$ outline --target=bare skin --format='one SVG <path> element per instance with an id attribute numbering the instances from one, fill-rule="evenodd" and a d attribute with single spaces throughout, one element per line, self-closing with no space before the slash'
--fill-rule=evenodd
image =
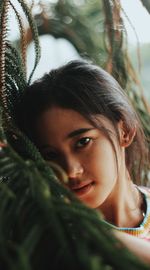
<path id="1" fill-rule="evenodd" d="M 107 221 L 121 227 L 135 227 L 141 222 L 143 218 L 141 214 L 141 202 L 139 198 L 139 193 L 131 181 L 125 165 L 125 147 L 128 147 L 124 141 L 125 133 L 121 124 L 118 126 L 121 139 L 119 143 L 118 142 L 113 126 L 108 120 L 101 117 L 101 122 L 111 131 L 112 137 L 116 150 L 118 162 L 118 172 L 115 154 L 112 145 L 102 132 L 94 127 L 81 115 L 79 113 L 72 110 L 64 109 L 57 107 L 52 107 L 41 115 L 38 120 L 36 130 L 38 139 L 37 143 L 42 154 L 46 160 L 54 161 L 62 167 L 66 172 L 69 180 L 67 188 L 71 189 L 80 200 L 90 207 L 101 211 Z"/>
<path id="2" fill-rule="evenodd" d="M 111 132 L 116 151 L 118 163 L 117 167 L 116 157 L 112 145 L 102 132 L 94 127 L 81 115 L 75 111 L 54 106 L 50 109 L 42 113 L 36 124 L 37 144 L 43 156 L 47 162 L 52 161 L 61 166 L 65 171 L 69 180 L 67 184 L 62 183 L 68 188 L 84 203 L 90 207 L 102 212 L 105 220 L 117 226 L 124 227 L 136 227 L 143 221 L 142 211 L 141 211 L 143 202 L 139 192 L 132 182 L 125 164 L 125 148 L 129 146 L 133 139 L 135 134 L 135 129 L 132 134 L 127 134 L 123 127 L 123 123 L 118 123 L 118 127 L 120 138 L 119 143 L 113 127 L 108 120 L 101 117 L 101 121 Z M 150 243 L 143 240 L 118 231 L 114 231 L 115 236 L 131 251 L 140 258 L 143 262 L 150 263 Z"/>

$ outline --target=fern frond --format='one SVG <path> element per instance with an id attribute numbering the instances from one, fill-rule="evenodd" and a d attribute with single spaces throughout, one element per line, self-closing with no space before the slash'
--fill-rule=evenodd
<path id="1" fill-rule="evenodd" d="M 23 92 L 26 85 L 26 77 L 24 69 L 22 60 L 19 53 L 18 52 L 8 41 L 6 45 L 7 46 L 6 51 L 6 58 L 7 62 L 6 64 L 9 69 L 9 61 L 13 61 L 11 62 L 15 64 L 14 65 L 18 68 L 16 76 L 15 75 L 14 73 L 10 73 L 10 77 L 11 75 L 14 80 L 15 77 L 15 81 L 17 81 L 17 79 L 19 84 L 18 76 L 18 70 L 19 72 L 19 77 L 21 76 L 20 80 L 21 80 L 20 84 L 18 85 L 21 86 L 21 83 L 23 87 L 19 87 L 20 95 Z M 6 72 L 8 73 L 10 72 L 7 72 L 7 68 L 6 67 Z"/>
<path id="2" fill-rule="evenodd" d="M 77 269 L 90 270 L 101 269 L 105 270 L 110 269 L 148 270 L 148 267 L 139 262 L 135 257 L 123 249 L 118 249 L 118 245 L 108 228 L 95 212 L 79 202 L 72 193 L 68 191 L 53 179 L 53 177 L 45 178 L 34 162 L 24 161 L 14 152 L 8 146 L 2 150 L 4 155 L 0 157 L 0 163 L 4 163 L 2 172 L 0 167 L 0 174 L 7 175 L 0 187 L 0 199 L 3 203 L 0 206 L 0 248 L 3 252 L 3 260 L 8 256 L 9 265 L 5 260 L 4 265 L 8 265 L 8 270 L 33 269 L 58 269 L 62 270 L 69 269 L 75 270 Z M 7 168 L 11 163 L 10 172 Z M 117 260 L 118 254 L 118 250 L 120 260 Z M 125 260 L 126 264 L 122 264 Z"/>
<path id="3" fill-rule="evenodd" d="M 20 32 L 21 38 L 21 54 L 24 70 L 25 75 L 26 73 L 26 47 L 27 47 L 25 35 L 25 30 L 21 16 L 20 16 L 15 7 L 10 0 L 9 1 L 10 5 L 14 11 L 17 18 Z"/>
<path id="4" fill-rule="evenodd" d="M 9 0 L 8 0 L 3 1 L 0 20 L 1 18 L 0 25 L 1 34 L 0 39 L 0 92 L 1 104 L 2 104 L 5 121 L 9 122 L 11 118 L 11 117 L 8 113 L 7 102 L 7 98 L 5 80 L 5 62 L 6 46 L 7 28 L 8 15 L 9 5 Z"/>
<path id="5" fill-rule="evenodd" d="M 4 117 L 2 125 L 5 130 L 10 128 L 10 126 L 13 126 L 14 120 L 14 110 L 20 98 L 21 94 L 25 88 L 26 86 L 25 76 L 22 62 L 20 57 L 18 53 L 15 48 L 14 48 L 7 42 L 6 41 L 5 50 L 5 101 L 7 104 L 7 108 L 5 108 L 7 115 L 11 116 L 11 121 L 5 121 Z"/>
<path id="6" fill-rule="evenodd" d="M 30 10 L 24 0 L 19 0 L 17 1 L 21 4 L 23 11 L 24 11 L 29 23 L 29 25 L 30 25 L 33 36 L 34 45 L 35 49 L 35 56 L 36 54 L 34 66 L 32 71 L 30 75 L 28 80 L 28 84 L 30 84 L 31 79 L 37 65 L 39 61 L 40 57 L 40 48 L 38 35 L 38 31 L 36 26 L 35 21 L 34 21 L 32 16 Z"/>

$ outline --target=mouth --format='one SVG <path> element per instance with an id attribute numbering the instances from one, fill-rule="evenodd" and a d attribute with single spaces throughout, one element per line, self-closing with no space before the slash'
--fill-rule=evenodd
<path id="1" fill-rule="evenodd" d="M 73 187 L 71 187 L 71 191 L 75 193 L 76 195 L 80 197 L 88 194 L 91 190 L 93 188 L 94 182 L 90 182 L 85 184 L 83 182 L 82 185 L 78 185 Z"/>

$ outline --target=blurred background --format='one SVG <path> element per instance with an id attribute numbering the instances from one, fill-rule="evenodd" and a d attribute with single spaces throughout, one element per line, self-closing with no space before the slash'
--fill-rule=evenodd
<path id="1" fill-rule="evenodd" d="M 149 29 L 150 21 L 150 15 L 148 11 L 150 4 L 146 5 L 149 1 L 131 0 L 112 1 L 88 0 L 25 0 L 35 19 L 40 37 L 41 53 L 41 58 L 38 66 L 31 80 L 33 80 L 41 76 L 46 72 L 61 65 L 70 60 L 82 57 L 91 60 L 106 69 L 116 77 L 121 83 L 123 87 L 127 87 L 126 81 L 130 82 L 127 88 L 134 88 L 136 92 L 138 87 L 150 103 L 150 90 L 149 92 L 150 78 L 149 72 L 150 66 L 150 33 Z M 34 63 L 35 54 L 33 38 L 26 17 L 18 1 L 12 0 L 13 4 L 9 10 L 8 38 L 18 47 L 20 46 L 20 32 L 18 26 L 18 19 L 16 11 L 20 14 L 26 39 L 26 45 L 24 42 L 24 52 L 26 46 L 27 62 L 27 77 L 31 73 Z M 132 80 L 127 79 L 128 74 L 123 71 L 124 65 L 126 69 L 131 74 Z M 122 75 L 117 71 L 122 69 Z M 113 42 L 115 46 L 115 51 L 113 48 Z"/>

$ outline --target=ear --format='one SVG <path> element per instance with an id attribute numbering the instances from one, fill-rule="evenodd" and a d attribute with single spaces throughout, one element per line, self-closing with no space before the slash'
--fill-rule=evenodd
<path id="1" fill-rule="evenodd" d="M 136 127 L 133 127 L 133 128 L 129 130 L 126 126 L 124 122 L 121 119 L 118 124 L 118 128 L 120 139 L 120 145 L 121 147 L 125 147 L 125 148 L 129 146 L 133 141 L 136 134 Z"/>

